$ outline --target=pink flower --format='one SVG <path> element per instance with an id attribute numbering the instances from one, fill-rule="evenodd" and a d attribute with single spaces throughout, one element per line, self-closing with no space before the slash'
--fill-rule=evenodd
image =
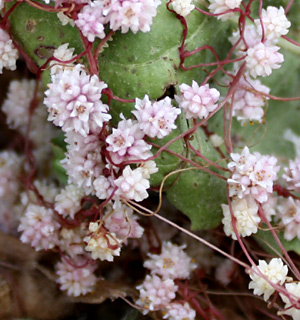
<path id="1" fill-rule="evenodd" d="M 168 304 L 171 300 L 175 298 L 176 292 L 178 288 L 175 284 L 173 280 L 169 279 L 163 280 L 159 277 L 155 275 L 151 276 L 147 275 L 143 283 L 136 288 L 140 291 L 140 298 L 135 302 L 144 308 L 144 314 L 154 310 L 160 309 Z"/>
<path id="2" fill-rule="evenodd" d="M 62 127 L 62 130 L 66 132 L 74 131 L 79 133 L 85 137 L 90 133 L 99 132 L 103 125 L 103 123 L 108 121 L 112 118 L 108 113 L 108 106 L 101 102 L 101 91 L 108 86 L 95 75 L 89 76 L 82 65 L 78 64 L 72 70 L 66 69 L 56 75 L 52 75 L 52 83 L 48 84 L 49 88 L 45 93 L 46 97 L 43 101 L 48 108 L 49 115 L 48 120 L 53 122 L 57 126 Z"/>
<path id="3" fill-rule="evenodd" d="M 86 259 L 77 257 L 73 260 L 69 261 L 63 259 L 62 261 L 56 264 L 56 273 L 58 276 L 56 282 L 60 284 L 60 289 L 63 291 L 67 291 L 67 295 L 77 297 L 81 295 L 85 295 L 93 290 L 96 283 L 97 279 L 94 273 L 96 266 L 95 264 L 88 264 Z"/>
<path id="4" fill-rule="evenodd" d="M 214 88 L 210 89 L 208 84 L 199 87 L 199 85 L 194 80 L 191 87 L 185 84 L 179 86 L 181 92 L 181 96 L 175 96 L 176 101 L 179 103 L 179 107 L 185 111 L 186 116 L 187 120 L 191 118 L 198 119 L 196 118 L 203 119 L 207 118 L 210 112 L 214 111 L 217 107 L 216 103 L 220 97 L 220 93 Z"/>
<path id="5" fill-rule="evenodd" d="M 174 302 L 167 305 L 163 313 L 164 314 L 163 319 L 176 320 L 194 320 L 196 317 L 196 311 L 191 308 L 188 302 L 180 303 L 178 303 Z"/>
<path id="6" fill-rule="evenodd" d="M 241 154 L 231 154 L 233 161 L 228 164 L 228 168 L 232 171 L 232 176 L 227 180 L 229 187 L 229 194 L 231 197 L 237 195 L 240 199 L 247 195 L 252 195 L 255 199 L 261 203 L 266 202 L 269 194 L 273 192 L 273 183 L 277 178 L 277 173 L 280 167 L 276 166 L 277 160 L 275 157 L 262 155 L 257 152 L 253 154 L 249 153 L 249 148 L 245 147 Z"/>
<path id="7" fill-rule="evenodd" d="M 117 129 L 113 128 L 111 133 L 106 139 L 108 146 L 106 150 L 110 152 L 110 156 L 113 162 L 114 163 L 119 164 L 124 161 L 133 160 L 145 159 L 151 156 L 153 154 L 150 152 L 151 146 L 143 140 L 144 136 L 144 132 L 140 129 L 137 121 L 129 120 L 124 119 L 118 123 Z"/>
<path id="8" fill-rule="evenodd" d="M 96 36 L 101 39 L 105 38 L 104 25 L 108 22 L 103 13 L 103 6 L 102 1 L 96 1 L 90 3 L 83 7 L 79 14 L 77 19 L 75 22 L 76 25 L 85 37 L 87 37 L 90 42 L 94 42 Z"/>
<path id="9" fill-rule="evenodd" d="M 114 203 L 112 208 L 108 207 L 109 210 L 106 212 L 103 218 L 105 226 L 105 228 L 109 230 L 109 232 L 116 234 L 116 237 L 120 239 L 133 238 L 139 238 L 143 235 L 144 229 L 140 226 L 138 222 L 137 223 L 138 216 L 134 215 L 132 209 L 124 204 L 120 200 L 116 200 Z"/>
<path id="10" fill-rule="evenodd" d="M 246 74 L 245 78 L 241 77 L 236 89 L 234 93 L 232 104 L 233 108 L 233 116 L 236 116 L 238 121 L 239 119 L 243 124 L 246 120 L 262 122 L 264 114 L 263 106 L 265 105 L 265 100 L 268 99 L 263 96 L 263 94 L 256 92 L 259 91 L 267 94 L 271 91 L 269 88 L 261 84 L 260 80 L 253 80 Z"/>
<path id="11" fill-rule="evenodd" d="M 164 242 L 162 248 L 161 254 L 148 254 L 149 259 L 144 262 L 144 267 L 150 269 L 152 274 L 156 274 L 162 276 L 163 279 L 187 279 L 192 271 L 196 269 L 197 265 L 191 261 L 193 260 L 182 250 L 187 246 L 178 246 L 169 242 Z"/>
<path id="12" fill-rule="evenodd" d="M 23 243 L 27 243 L 34 247 L 36 251 L 44 250 L 48 250 L 54 248 L 58 243 L 58 230 L 61 226 L 55 220 L 53 210 L 37 205 L 30 204 L 27 208 L 24 215 L 21 219 L 20 224 L 18 230 L 22 232 L 20 239 Z"/>
<path id="13" fill-rule="evenodd" d="M 158 137 L 157 138 L 161 139 L 169 134 L 172 130 L 177 128 L 175 124 L 176 117 L 181 113 L 181 110 L 173 107 L 171 103 L 171 98 L 167 97 L 162 100 L 152 103 L 149 99 L 148 95 L 146 95 L 143 100 L 136 98 L 136 103 L 135 108 L 137 109 L 131 112 L 136 116 L 140 127 L 145 134 L 152 138 Z"/>
<path id="14" fill-rule="evenodd" d="M 66 135 L 67 149 L 66 158 L 61 161 L 69 177 L 69 183 L 72 183 L 82 188 L 86 194 L 95 194 L 96 191 L 93 185 L 94 181 L 101 175 L 104 167 L 104 165 L 101 154 L 101 151 L 103 144 L 99 139 L 97 135 L 92 134 L 84 137 L 77 133 L 73 132 L 68 132 Z"/>
<path id="15" fill-rule="evenodd" d="M 278 211 L 279 215 L 281 218 L 281 224 L 284 228 L 284 238 L 289 241 L 296 237 L 300 238 L 300 200 L 295 200 L 291 197 L 287 198 L 289 199 L 281 199 L 280 203 L 278 206 Z"/>

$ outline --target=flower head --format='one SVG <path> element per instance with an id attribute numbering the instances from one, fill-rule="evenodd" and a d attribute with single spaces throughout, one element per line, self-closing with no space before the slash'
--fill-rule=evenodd
<path id="1" fill-rule="evenodd" d="M 108 113 L 108 106 L 102 103 L 100 99 L 102 90 L 108 86 L 105 83 L 99 80 L 97 75 L 89 76 L 82 65 L 78 64 L 71 70 L 66 69 L 59 73 L 52 76 L 52 83 L 48 84 L 49 89 L 45 93 L 46 97 L 43 101 L 48 108 L 49 115 L 48 120 L 53 122 L 57 126 L 62 127 L 62 130 L 66 132 L 74 131 L 79 133 L 85 137 L 90 133 L 99 132 L 103 125 L 103 123 L 108 121 L 112 118 Z"/>
<path id="2" fill-rule="evenodd" d="M 242 1 L 243 0 L 209 0 L 210 4 L 208 7 L 209 11 L 214 14 L 220 14 L 217 17 L 217 18 L 222 20 L 226 20 L 231 17 L 234 13 L 232 12 L 224 13 L 228 11 L 239 7 Z M 223 13 L 225 14 L 222 14 L 220 13 Z"/>
<path id="3" fill-rule="evenodd" d="M 268 6 L 266 9 L 262 9 L 261 16 L 261 20 L 256 18 L 255 23 L 258 29 L 259 34 L 262 35 L 262 31 L 261 22 L 262 22 L 264 30 L 264 36 L 269 40 L 276 40 L 283 35 L 286 35 L 291 24 L 287 18 L 284 11 L 283 7 L 277 8 L 273 6 Z"/>
<path id="4" fill-rule="evenodd" d="M 265 77 L 270 75 L 273 69 L 278 69 L 282 66 L 280 65 L 284 60 L 284 56 L 277 51 L 281 48 L 280 47 L 267 45 L 267 44 L 261 42 L 254 46 L 255 47 L 250 47 L 247 51 L 246 66 L 249 71 L 250 75 L 255 78 L 259 76 Z"/>
<path id="5" fill-rule="evenodd" d="M 15 70 L 16 68 L 16 61 L 18 58 L 18 52 L 9 36 L 7 32 L 6 32 L 2 29 L 0 29 L 0 73 L 4 72 L 3 71 L 3 67 L 9 70 Z"/>
<path id="6" fill-rule="evenodd" d="M 264 276 L 271 282 L 275 284 L 279 284 L 281 285 L 286 281 L 286 277 L 288 272 L 288 267 L 282 263 L 284 262 L 279 258 L 274 258 L 268 263 L 264 260 L 259 260 L 259 263 L 257 267 Z M 264 300 L 267 301 L 271 295 L 275 292 L 275 288 L 262 277 L 262 276 L 253 272 L 249 274 L 252 280 L 249 284 L 249 289 L 254 289 L 254 295 L 264 295 Z M 254 271 L 255 269 L 253 266 L 252 268 Z"/>
<path id="7" fill-rule="evenodd" d="M 168 304 L 171 300 L 175 298 L 176 292 L 178 288 L 175 284 L 173 280 L 169 279 L 163 280 L 159 277 L 155 275 L 151 276 L 147 275 L 143 283 L 136 288 L 140 291 L 140 298 L 135 303 L 144 308 L 144 313 L 148 313 L 148 311 L 152 311 L 158 309 L 160 309 Z"/>
<path id="8" fill-rule="evenodd" d="M 150 269 L 152 274 L 156 274 L 162 276 L 163 279 L 187 279 L 190 275 L 190 274 L 197 266 L 192 260 L 184 251 L 185 246 L 179 246 L 175 245 L 170 242 L 164 242 L 162 247 L 162 251 L 160 255 L 154 254 L 148 254 L 149 259 L 144 262 L 144 267 Z"/>
<path id="9" fill-rule="evenodd" d="M 236 228 L 239 235 L 243 237 L 249 236 L 253 233 L 256 233 L 258 229 L 258 225 L 260 221 L 260 217 L 258 215 L 258 206 L 255 201 L 251 196 L 249 196 L 242 199 L 234 199 L 232 202 L 232 206 L 233 214 L 236 219 Z M 222 208 L 224 216 L 222 222 L 224 226 L 224 231 L 227 236 L 231 236 L 234 240 L 238 239 L 234 231 L 232 223 L 232 219 L 229 206 L 222 203 Z"/>
<path id="10" fill-rule="evenodd" d="M 143 200 L 149 196 L 147 190 L 150 186 L 149 180 L 145 178 L 143 174 L 143 169 L 139 168 L 132 170 L 130 166 L 126 166 L 122 173 L 120 177 L 114 181 L 115 184 L 118 188 L 116 192 L 116 195 L 125 197 L 127 199 L 132 199 L 138 202 Z"/>
<path id="11" fill-rule="evenodd" d="M 96 283 L 97 277 L 93 274 L 96 268 L 96 264 L 88 264 L 86 259 L 77 257 L 77 258 L 71 261 L 64 260 L 64 259 L 56 264 L 56 273 L 58 277 L 56 281 L 60 286 L 60 290 L 67 291 L 67 295 L 77 297 L 81 295 L 84 295 L 92 291 Z"/>
<path id="12" fill-rule="evenodd" d="M 89 225 L 90 234 L 83 239 L 88 244 L 85 248 L 86 251 L 91 252 L 91 256 L 93 260 L 99 259 L 102 261 L 106 260 L 112 262 L 115 256 L 119 256 L 120 254 L 121 245 L 119 239 L 116 238 L 115 234 L 107 232 L 102 228 L 100 226 L 97 222 L 91 222 Z"/>
<path id="13" fill-rule="evenodd" d="M 176 101 L 179 103 L 179 107 L 185 111 L 186 116 L 187 120 L 191 118 L 198 119 L 196 118 L 203 119 L 207 118 L 210 112 L 214 111 L 218 107 L 215 103 L 219 100 L 220 95 L 219 91 L 214 88 L 210 89 L 208 84 L 200 87 L 194 80 L 191 87 L 185 84 L 179 86 L 181 92 L 181 96 L 175 96 Z"/>
<path id="14" fill-rule="evenodd" d="M 162 100 L 152 103 L 149 99 L 148 95 L 146 95 L 143 100 L 137 98 L 135 108 L 137 109 L 131 112 L 136 116 L 139 123 L 140 129 L 147 135 L 152 138 L 156 137 L 160 139 L 166 136 L 174 129 L 176 129 L 175 121 L 177 117 L 181 112 L 181 110 L 173 107 L 171 103 L 171 98 L 167 97 Z"/>
<path id="15" fill-rule="evenodd" d="M 188 302 L 180 303 L 175 302 L 167 305 L 163 312 L 163 315 L 164 313 L 163 319 L 174 320 L 194 320 L 196 316 L 196 314 L 195 310 L 191 308 L 189 303 Z"/>

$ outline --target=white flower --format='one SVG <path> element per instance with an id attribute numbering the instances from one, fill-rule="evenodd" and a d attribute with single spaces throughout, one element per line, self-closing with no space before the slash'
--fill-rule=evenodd
<path id="1" fill-rule="evenodd" d="M 163 242 L 161 254 L 148 254 L 149 259 L 144 262 L 144 267 L 150 269 L 152 274 L 156 274 L 162 276 L 163 279 L 187 279 L 192 271 L 196 269 L 197 265 L 191 261 L 193 260 L 182 250 L 187 246 L 178 246 L 169 242 Z"/>
<path id="2" fill-rule="evenodd" d="M 210 4 L 208 8 L 212 14 L 219 14 L 239 7 L 242 1 L 243 0 L 209 0 Z M 230 12 L 229 13 L 218 15 L 217 18 L 222 20 L 226 20 L 234 15 L 232 14 L 234 13 Z"/>
<path id="3" fill-rule="evenodd" d="M 265 277 L 272 283 L 282 285 L 286 281 L 286 277 L 288 272 L 288 267 L 282 263 L 284 262 L 279 258 L 272 258 L 268 265 L 265 260 L 259 260 L 258 268 Z M 249 289 L 254 289 L 254 295 L 264 295 L 264 300 L 267 301 L 271 295 L 275 292 L 275 288 L 270 284 L 260 275 L 253 272 L 252 271 L 249 275 L 252 280 L 249 284 Z M 252 268 L 254 271 L 255 269 L 253 266 Z"/>
<path id="4" fill-rule="evenodd" d="M 74 20 L 70 18 L 61 11 L 57 13 L 57 16 L 63 26 L 68 25 L 66 24 L 70 24 L 73 28 L 75 25 L 75 24 Z"/>
<path id="5" fill-rule="evenodd" d="M 232 280 L 234 274 L 235 268 L 235 266 L 232 260 L 228 259 L 222 260 L 224 261 L 220 261 L 217 265 L 215 273 L 215 277 L 222 285 L 227 286 Z"/>
<path id="6" fill-rule="evenodd" d="M 174 320 L 194 320 L 196 316 L 196 314 L 195 310 L 191 308 L 188 302 L 180 303 L 178 303 L 174 302 L 167 305 L 163 312 L 164 316 L 163 315 L 163 319 Z"/>
<path id="7" fill-rule="evenodd" d="M 25 79 L 21 80 L 15 80 L 11 81 L 9 85 L 7 97 L 3 104 L 2 109 L 5 114 L 7 118 L 7 122 L 11 128 L 15 129 L 19 129 L 23 127 L 27 126 L 28 121 L 29 109 L 30 103 L 33 97 L 35 85 L 35 80 L 30 80 Z"/>
<path id="8" fill-rule="evenodd" d="M 282 299 L 285 304 L 285 309 L 279 312 L 283 314 L 290 315 L 293 319 L 294 320 L 299 320 L 300 318 L 300 310 L 298 305 L 298 308 L 292 307 L 292 303 L 295 298 L 292 296 L 290 297 L 294 299 L 291 301 L 289 297 L 281 293 L 280 294 L 280 295 Z M 285 287 L 286 289 L 291 295 L 295 295 L 298 299 L 298 304 L 299 306 L 300 292 L 300 284 L 299 282 L 297 283 L 289 283 L 285 284 Z"/>
<path id="9" fill-rule="evenodd" d="M 70 262 L 63 259 L 62 261 L 57 263 L 55 267 L 56 269 L 56 273 L 58 276 L 56 282 L 60 284 L 60 289 L 63 291 L 67 291 L 67 295 L 77 297 L 81 295 L 85 295 L 93 290 L 97 280 L 96 275 L 95 277 L 94 272 L 97 266 L 94 264 L 88 264 L 86 259 L 78 257 Z"/>
<path id="10" fill-rule="evenodd" d="M 177 128 L 175 121 L 177 117 L 181 112 L 181 110 L 173 107 L 171 103 L 171 98 L 167 97 L 159 101 L 152 103 L 149 99 L 148 95 L 146 95 L 143 100 L 136 98 L 136 103 L 135 108 L 137 109 L 131 112 L 136 116 L 139 123 L 140 129 L 147 135 L 152 138 L 156 137 L 160 139 L 168 135 L 172 130 Z"/>
<path id="11" fill-rule="evenodd" d="M 262 21 L 264 29 L 264 36 L 269 40 L 276 40 L 283 35 L 286 35 L 291 24 L 286 17 L 283 7 L 277 8 L 273 6 L 268 6 L 266 10 L 262 8 L 261 16 L 261 20 L 257 19 L 254 21 L 257 27 L 259 34 L 262 35 L 261 21 Z"/>
<path id="12" fill-rule="evenodd" d="M 53 57 L 63 62 L 60 62 L 53 60 L 50 63 L 50 74 L 53 75 L 57 74 L 61 71 L 68 69 L 68 70 L 72 70 L 74 67 L 74 63 L 64 63 L 64 61 L 68 61 L 74 58 L 74 48 L 68 48 L 69 44 L 65 43 L 57 48 L 54 52 Z"/>
<path id="13" fill-rule="evenodd" d="M 16 61 L 18 58 L 18 52 L 9 36 L 7 32 L 6 32 L 2 29 L 0 29 L 0 73 L 2 73 L 4 68 L 11 70 L 16 70 Z"/>
<path id="14" fill-rule="evenodd" d="M 282 66 L 280 65 L 284 60 L 284 56 L 277 51 L 281 48 L 280 47 L 274 46 L 270 46 L 261 42 L 255 46 L 251 47 L 247 50 L 247 55 L 245 60 L 246 62 L 246 66 L 251 76 L 255 78 L 259 76 L 265 77 L 270 75 L 273 69 L 278 69 Z"/>
<path id="15" fill-rule="evenodd" d="M 147 275 L 143 283 L 139 287 L 138 285 L 136 289 L 140 291 L 140 297 L 136 302 L 136 304 L 144 308 L 144 314 L 154 310 L 159 309 L 169 304 L 170 301 L 175 298 L 176 292 L 178 288 L 175 284 L 173 280 L 169 279 L 163 280 L 159 277 L 155 275 L 151 276 Z"/>
<path id="16" fill-rule="evenodd" d="M 83 241 L 87 243 L 87 245 L 85 248 L 86 251 L 91 252 L 91 256 L 93 260 L 99 259 L 102 261 L 106 260 L 112 262 L 115 256 L 119 256 L 120 254 L 121 245 L 120 240 L 116 238 L 115 234 L 107 232 L 102 228 L 100 227 L 98 223 L 90 223 L 89 227 L 90 235 L 86 236 Z"/>
<path id="17" fill-rule="evenodd" d="M 173 10 L 178 14 L 184 17 L 188 16 L 195 7 L 196 6 L 192 4 L 192 0 L 176 0 L 172 1 Z"/>
<path id="18" fill-rule="evenodd" d="M 74 219 L 74 216 L 77 211 L 81 208 L 81 200 L 84 194 L 83 190 L 74 185 L 70 184 L 60 191 L 60 193 L 56 196 L 55 201 L 55 210 L 59 212 L 63 217 L 71 217 L 71 219 Z"/>
<path id="19" fill-rule="evenodd" d="M 143 174 L 143 169 L 139 168 L 133 170 L 127 165 L 123 171 L 121 176 L 117 179 L 114 182 L 117 187 L 116 195 L 123 196 L 128 199 L 132 199 L 138 202 L 143 200 L 149 196 L 147 190 L 150 186 L 149 180 L 145 178 Z"/>
<path id="20" fill-rule="evenodd" d="M 148 160 L 150 161 L 142 162 L 141 162 L 140 166 L 138 167 L 142 169 L 143 178 L 144 177 L 146 179 L 150 179 L 151 174 L 153 174 L 159 171 L 159 170 L 156 166 L 156 162 L 152 160 Z"/>
<path id="21" fill-rule="evenodd" d="M 211 134 L 213 135 L 209 136 L 209 140 L 213 146 L 217 148 L 218 147 L 219 147 L 224 143 L 224 139 L 220 136 L 216 134 Z"/>
<path id="22" fill-rule="evenodd" d="M 234 199 L 232 202 L 232 208 L 234 216 L 236 219 L 236 226 L 238 234 L 243 237 L 249 236 L 253 233 L 256 233 L 258 228 L 257 228 L 260 221 L 260 217 L 258 215 L 258 206 L 252 196 L 248 196 L 242 199 Z M 222 204 L 222 208 L 224 216 L 222 222 L 224 225 L 224 231 L 227 236 L 231 236 L 235 241 L 237 238 L 232 225 L 232 219 L 229 207 L 228 205 Z"/>
<path id="23" fill-rule="evenodd" d="M 181 84 L 179 87 L 181 94 L 180 96 L 175 96 L 176 101 L 179 103 L 179 107 L 183 109 L 186 115 L 187 120 L 191 118 L 198 119 L 196 118 L 202 119 L 207 118 L 210 112 L 214 111 L 217 107 L 216 103 L 221 95 L 218 90 L 214 88 L 210 89 L 208 84 L 203 86 L 199 86 L 197 82 L 193 81 L 191 87 L 185 84 Z"/>

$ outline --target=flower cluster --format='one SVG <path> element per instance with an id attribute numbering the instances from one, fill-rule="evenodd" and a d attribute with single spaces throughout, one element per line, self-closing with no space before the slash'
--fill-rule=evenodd
<path id="1" fill-rule="evenodd" d="M 279 169 L 276 158 L 271 156 L 262 155 L 256 152 L 252 155 L 246 146 L 241 153 L 232 153 L 231 157 L 233 161 L 228 164 L 228 168 L 232 173 L 231 178 L 227 179 L 229 190 L 229 194 L 231 197 L 236 196 L 241 199 L 247 195 L 251 195 L 256 200 L 261 203 L 266 202 L 269 194 L 273 192 L 273 183 L 277 178 L 277 173 Z"/>
<path id="2" fill-rule="evenodd" d="M 264 300 L 267 301 L 271 295 L 275 292 L 275 288 L 269 283 L 282 285 L 287 279 L 288 267 L 282 263 L 284 262 L 279 258 L 272 258 L 268 265 L 265 260 L 259 260 L 259 264 L 258 264 L 257 268 L 263 275 L 267 279 L 265 279 L 257 272 L 256 268 L 252 267 L 255 272 L 250 273 L 250 278 L 253 280 L 249 284 L 249 289 L 254 289 L 254 295 L 263 295 Z"/>
<path id="3" fill-rule="evenodd" d="M 76 26 L 80 29 L 83 35 L 86 36 L 89 41 L 93 42 L 96 37 L 103 39 L 106 35 L 104 29 L 104 25 L 109 23 L 111 30 L 115 31 L 120 29 L 122 33 L 126 33 L 130 30 L 134 33 L 140 31 L 149 33 L 153 18 L 157 15 L 157 8 L 162 2 L 158 0 L 128 0 L 124 1 L 116 0 L 110 1 L 93 1 L 84 6 L 78 15 L 77 19 L 75 22 Z"/>
<path id="4" fill-rule="evenodd" d="M 217 18 L 222 20 L 224 21 L 228 19 L 234 15 L 234 9 L 239 8 L 242 1 L 243 0 L 209 0 L 210 4 L 208 7 L 211 13 L 217 15 Z"/>
<path id="5" fill-rule="evenodd" d="M 15 70 L 16 68 L 16 61 L 18 58 L 18 52 L 8 34 L 8 33 L 1 29 L 0 30 L 0 73 L 4 72 L 3 71 L 3 67 L 9 70 Z"/>
<path id="6" fill-rule="evenodd" d="M 53 122 L 56 126 L 61 127 L 63 131 L 67 132 L 74 131 L 79 133 L 85 137 L 90 133 L 95 133 L 102 129 L 103 123 L 108 121 L 112 118 L 108 113 L 108 106 L 102 103 L 100 99 L 102 90 L 108 86 L 95 75 L 89 76 L 86 72 L 83 65 L 78 64 L 71 70 L 65 69 L 57 74 L 52 75 L 52 83 L 49 84 L 49 88 L 45 93 L 46 97 L 44 102 L 48 109 L 49 115 L 48 120 Z"/>
<path id="7" fill-rule="evenodd" d="M 111 233 L 115 234 L 118 239 L 136 238 L 140 238 L 143 234 L 144 230 L 137 221 L 138 216 L 134 215 L 132 209 L 124 204 L 119 200 L 118 200 L 113 203 L 112 207 L 107 207 L 107 210 L 103 218 L 104 224 L 106 229 Z"/>
<path id="8" fill-rule="evenodd" d="M 238 84 L 231 101 L 233 110 L 232 115 L 236 117 L 243 125 L 247 120 L 253 121 L 262 122 L 264 117 L 264 112 L 263 107 L 267 98 L 265 98 L 264 94 L 269 94 L 270 90 L 267 86 L 263 85 L 258 79 L 254 80 L 247 74 L 245 76 L 240 78 Z"/>
<path id="9" fill-rule="evenodd" d="M 179 107 L 185 111 L 186 117 L 188 119 L 192 118 L 197 119 L 204 119 L 208 117 L 209 113 L 214 111 L 217 107 L 216 103 L 219 99 L 220 95 L 219 91 L 213 88 L 211 90 L 208 83 L 200 87 L 197 82 L 193 80 L 192 87 L 182 83 L 179 87 L 181 94 L 180 96 L 175 96 L 175 98 L 179 104 Z"/>
<path id="10" fill-rule="evenodd" d="M 95 260 L 97 259 L 111 261 L 113 262 L 114 256 L 120 256 L 121 245 L 120 241 L 114 233 L 107 232 L 99 223 L 95 222 L 90 222 L 89 227 L 89 231 L 90 231 L 89 235 L 84 238 L 84 241 L 88 244 L 85 248 L 86 251 L 91 252 L 91 258 Z"/>
<path id="11" fill-rule="evenodd" d="M 188 303 L 184 303 L 170 302 L 175 298 L 178 287 L 173 280 L 178 279 L 188 279 L 192 271 L 196 269 L 197 265 L 192 260 L 183 250 L 185 246 L 179 246 L 175 245 L 170 242 L 164 242 L 162 248 L 161 254 L 148 254 L 150 259 L 145 261 L 144 266 L 151 271 L 151 275 L 147 275 L 143 283 L 136 288 L 140 291 L 140 298 L 135 302 L 143 308 L 144 315 L 150 311 L 158 310 L 162 310 L 164 315 L 164 319 L 194 319 L 196 314 L 194 310 L 190 307 Z"/>
<path id="12" fill-rule="evenodd" d="M 249 236 L 253 233 L 256 233 L 258 229 L 258 225 L 261 219 L 258 215 L 258 206 L 253 197 L 249 196 L 242 199 L 234 199 L 231 205 L 234 218 L 236 219 L 235 224 L 237 232 L 241 237 Z M 222 220 L 224 227 L 224 231 L 227 236 L 231 236 L 235 240 L 238 238 L 233 227 L 231 212 L 229 205 L 222 204 L 222 208 L 224 217 Z"/>
<path id="13" fill-rule="evenodd" d="M 66 291 L 69 296 L 77 297 L 81 295 L 84 295 L 92 291 L 96 283 L 97 277 L 93 274 L 96 268 L 96 264 L 89 264 L 87 260 L 82 258 L 77 258 L 71 262 L 64 259 L 56 264 L 56 273 L 58 277 L 56 281 L 60 286 L 60 290 Z"/>
<path id="14" fill-rule="evenodd" d="M 173 10 L 178 14 L 184 17 L 188 16 L 195 7 L 196 6 L 192 4 L 192 0 L 176 0 L 172 1 Z"/>
<path id="15" fill-rule="evenodd" d="M 162 100 L 152 103 L 149 99 L 148 95 L 146 95 L 143 100 L 137 98 L 135 108 L 137 110 L 131 111 L 136 117 L 139 123 L 140 129 L 148 136 L 152 138 L 156 137 L 160 139 L 168 135 L 174 129 L 176 129 L 175 121 L 177 117 L 181 112 L 181 110 L 177 108 L 172 107 L 171 100 L 168 96 Z"/>

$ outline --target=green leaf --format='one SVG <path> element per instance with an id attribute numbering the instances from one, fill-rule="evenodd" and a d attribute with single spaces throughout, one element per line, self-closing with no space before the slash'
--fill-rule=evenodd
<path id="1" fill-rule="evenodd" d="M 65 157 L 66 148 L 66 144 L 64 141 L 64 135 L 62 132 L 62 134 L 55 138 L 51 140 L 51 144 L 53 153 L 52 168 L 54 175 L 59 181 L 59 182 L 63 184 L 67 184 L 68 178 L 66 171 L 61 164 L 60 161 L 64 159 Z"/>
<path id="2" fill-rule="evenodd" d="M 182 172 L 173 186 L 167 190 L 168 200 L 190 218 L 193 230 L 206 229 L 214 228 L 220 224 L 222 217 L 221 204 L 226 202 L 226 185 L 225 181 L 201 170 L 199 169 Z M 201 128 L 191 137 L 193 147 L 200 151 L 206 157 L 213 161 L 217 160 L 218 156 L 215 150 L 207 140 Z M 208 167 L 210 170 L 215 171 L 212 167 Z M 204 161 L 200 164 L 205 165 Z M 191 158 L 195 161 L 194 157 Z"/>
<path id="3" fill-rule="evenodd" d="M 276 254 L 277 252 L 282 253 L 281 250 L 278 245 L 271 232 L 272 231 L 267 231 L 259 230 L 254 236 L 254 237 L 260 244 L 265 250 L 271 254 Z M 300 241 L 297 237 L 293 239 L 290 241 L 285 240 L 283 234 L 283 232 L 280 232 L 277 234 L 284 248 L 288 251 L 293 251 L 297 253 L 298 254 L 300 254 Z M 267 226 L 263 224 L 263 228 L 267 228 Z"/>
<path id="4" fill-rule="evenodd" d="M 10 26 L 12 35 L 15 41 L 16 40 L 26 53 L 36 64 L 40 66 L 44 64 L 48 58 L 52 56 L 55 49 L 64 43 L 69 43 L 71 48 L 75 48 L 75 52 L 81 52 L 85 49 L 82 44 L 78 30 L 70 25 L 63 26 L 57 17 L 56 13 L 51 13 L 37 9 L 29 5 L 24 2 L 19 4 L 14 10 L 10 16 Z M 14 3 L 8 3 L 7 8 L 11 7 Z"/>
<path id="5" fill-rule="evenodd" d="M 150 32 L 146 33 L 139 32 L 135 35 L 130 32 L 125 34 L 117 33 L 113 36 L 113 41 L 109 43 L 109 47 L 104 50 L 100 56 L 99 60 L 100 72 L 101 77 L 113 91 L 118 96 L 126 99 L 143 98 L 145 94 L 149 95 L 151 99 L 157 99 L 164 95 L 167 89 L 171 86 L 175 87 L 183 82 L 190 83 L 194 80 L 201 82 L 207 74 L 200 68 L 188 71 L 182 71 L 179 67 L 179 53 L 178 49 L 181 44 L 183 27 L 175 15 L 167 10 L 165 4 L 165 0 L 159 7 Z M 205 16 L 198 12 L 194 11 L 187 17 L 188 29 L 188 34 L 186 44 L 187 50 L 193 50 L 209 43 L 218 50 L 219 56 L 223 58 L 229 46 L 227 38 L 232 29 L 231 23 L 222 23 L 213 18 Z M 196 64 L 200 62 L 211 62 L 214 56 L 207 50 L 203 50 L 191 58 L 187 58 L 187 65 Z M 115 116 L 118 116 L 121 112 L 129 116 L 134 104 L 126 104 L 113 101 L 111 107 Z"/>
<path id="6" fill-rule="evenodd" d="M 160 154 L 158 158 L 154 159 L 159 170 L 157 173 L 151 175 L 151 179 L 150 180 L 151 186 L 156 187 L 160 186 L 161 182 L 168 173 L 172 172 L 178 168 L 181 164 L 181 160 L 177 157 L 165 151 Z M 181 114 L 177 120 L 177 129 L 173 130 L 168 136 L 162 139 L 154 139 L 152 142 L 158 145 L 162 146 L 164 145 L 177 136 L 182 132 L 182 128 L 181 124 L 184 120 Z M 184 145 L 182 139 L 180 139 L 170 145 L 168 149 L 181 155 L 184 154 Z M 177 174 L 169 177 L 165 182 L 164 186 L 167 187 L 175 181 Z M 158 149 L 154 147 L 152 151 L 154 155 Z"/>

